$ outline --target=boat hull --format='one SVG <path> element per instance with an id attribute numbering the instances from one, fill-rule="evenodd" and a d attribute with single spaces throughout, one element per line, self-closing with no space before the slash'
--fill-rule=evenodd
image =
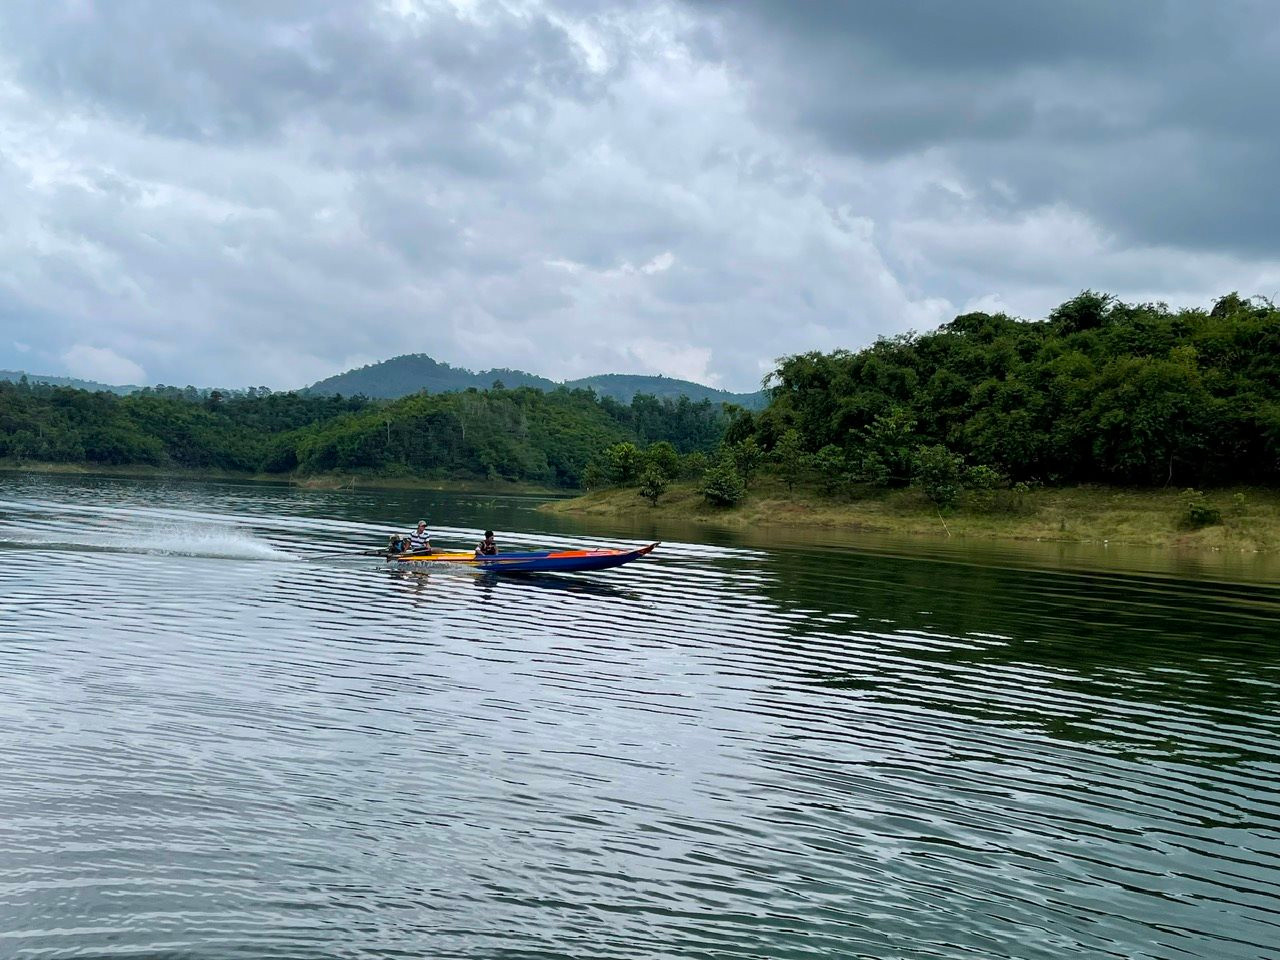
<path id="1" fill-rule="evenodd" d="M 489 572 L 512 573 L 537 572 L 582 572 L 608 569 L 628 563 L 652 552 L 659 544 L 654 543 L 631 550 L 574 550 L 504 553 L 491 556 L 477 556 L 472 553 L 395 554 L 388 558 L 405 565 L 426 566 L 437 564 L 461 565 Z"/>

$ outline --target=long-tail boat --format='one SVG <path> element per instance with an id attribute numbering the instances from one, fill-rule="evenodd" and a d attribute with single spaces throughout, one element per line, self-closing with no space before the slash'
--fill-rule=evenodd
<path id="1" fill-rule="evenodd" d="M 437 564 L 461 565 L 491 572 L 574 572 L 604 570 L 628 563 L 652 552 L 659 544 L 655 542 L 641 547 L 630 549 L 582 549 L 512 552 L 484 555 L 468 552 L 386 552 L 387 561 L 405 565 L 426 566 Z"/>

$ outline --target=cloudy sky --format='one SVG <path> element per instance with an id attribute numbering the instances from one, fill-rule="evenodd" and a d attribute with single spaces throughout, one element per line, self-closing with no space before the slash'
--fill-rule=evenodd
<path id="1" fill-rule="evenodd" d="M 296 387 L 356 365 L 414 351 L 474 369 L 508 365 L 559 378 L 606 372 L 665 373 L 739 390 L 754 389 L 779 355 L 865 345 L 877 336 L 930 328 L 969 308 L 1000 309 L 1032 318 L 1085 287 L 1178 305 L 1207 305 L 1221 292 L 1280 293 L 1280 15 L 1271 1 L 1136 0 L 835 2 L 535 0 L 334 0 L 6 0 L 0 7 L 0 367 L 121 382 Z"/>

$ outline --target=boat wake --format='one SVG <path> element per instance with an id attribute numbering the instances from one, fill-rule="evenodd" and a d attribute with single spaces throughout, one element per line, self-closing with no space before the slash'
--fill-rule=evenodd
<path id="1" fill-rule="evenodd" d="M 38 547 L 44 550 L 132 553 L 172 556 L 251 560 L 297 560 L 299 555 L 278 548 L 246 531 L 212 524 L 161 524 L 116 531 L 100 530 L 77 530 L 77 539 L 51 540 L 47 530 L 40 533 L 17 531 L 0 536 L 0 542 L 19 549 Z"/>
<path id="2" fill-rule="evenodd" d="M 133 542 L 119 546 L 148 553 L 164 555 L 259 560 L 295 560 L 299 557 L 291 552 L 274 547 L 270 543 L 242 530 L 216 526 L 173 526 L 155 527 Z"/>

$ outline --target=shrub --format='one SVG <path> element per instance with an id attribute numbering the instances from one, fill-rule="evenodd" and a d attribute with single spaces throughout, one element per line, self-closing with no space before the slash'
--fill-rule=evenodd
<path id="1" fill-rule="evenodd" d="M 961 457 L 952 453 L 943 445 L 919 446 L 916 452 L 915 464 L 917 481 L 925 495 L 940 507 L 954 505 L 962 490 L 963 462 Z"/>
<path id="2" fill-rule="evenodd" d="M 965 470 L 963 478 L 965 487 L 971 490 L 995 490 L 1003 484 L 1003 478 L 999 472 L 990 466 L 982 465 L 976 465 Z"/>
<path id="3" fill-rule="evenodd" d="M 965 470 L 963 476 L 963 486 L 970 491 L 970 502 L 975 509 L 989 512 L 995 506 L 997 490 L 1003 485 L 1004 479 L 1000 473 L 992 467 L 984 465 L 976 465 Z"/>
<path id="4" fill-rule="evenodd" d="M 993 510 L 1009 514 L 1025 514 L 1031 512 L 1028 498 L 1033 489 L 1032 485 L 1026 482 L 1020 481 L 1015 483 L 1007 490 L 995 491 L 995 501 L 992 507 Z"/>
<path id="5" fill-rule="evenodd" d="M 744 498 L 746 491 L 745 485 L 731 461 L 722 460 L 706 470 L 699 490 L 706 502 L 714 506 L 728 507 L 737 504 Z"/>
<path id="6" fill-rule="evenodd" d="M 1221 523 L 1222 518 L 1220 510 L 1209 504 L 1202 492 L 1189 488 L 1182 493 L 1183 510 L 1181 516 L 1181 524 L 1186 528 L 1196 529 Z"/>

